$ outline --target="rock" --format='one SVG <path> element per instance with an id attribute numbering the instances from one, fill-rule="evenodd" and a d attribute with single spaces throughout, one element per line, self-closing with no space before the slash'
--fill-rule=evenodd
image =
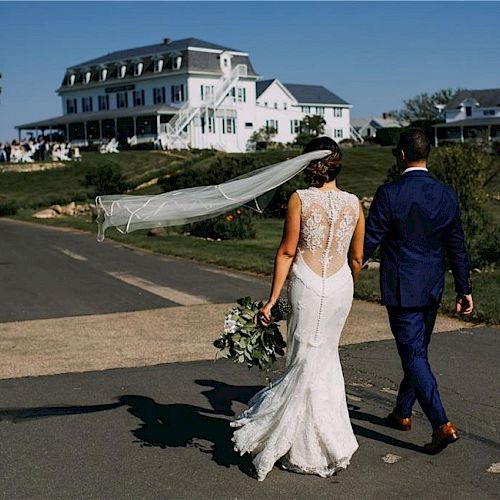
<path id="1" fill-rule="evenodd" d="M 397 462 L 402 459 L 402 457 L 394 454 L 389 453 L 385 455 L 382 458 L 383 461 L 388 464 L 393 464 Z"/>
<path id="2" fill-rule="evenodd" d="M 60 216 L 60 214 L 55 210 L 51 208 L 50 208 L 39 211 L 32 215 L 32 217 L 39 219 L 43 219 L 56 218 Z"/>
<path id="3" fill-rule="evenodd" d="M 64 215 L 71 216 L 75 215 L 76 207 L 76 203 L 74 202 L 72 202 L 65 206 L 62 206 L 61 209 L 61 215 Z"/>
<path id="4" fill-rule="evenodd" d="M 165 236 L 167 233 L 165 228 L 163 227 L 157 227 L 149 230 L 147 234 L 149 236 Z"/>
<path id="5" fill-rule="evenodd" d="M 62 212 L 62 207 L 60 205 L 56 204 L 49 207 L 49 208 L 55 211 L 59 214 L 63 213 Z"/>

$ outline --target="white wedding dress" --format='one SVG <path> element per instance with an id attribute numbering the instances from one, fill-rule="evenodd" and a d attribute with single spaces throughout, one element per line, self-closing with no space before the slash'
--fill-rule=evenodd
<path id="1" fill-rule="evenodd" d="M 327 477 L 347 466 L 358 445 L 351 426 L 347 406 L 344 381 L 338 350 L 339 339 L 352 304 L 353 294 L 353 281 L 347 258 L 350 243 L 359 215 L 359 202 L 356 196 L 342 191 L 322 191 L 316 188 L 297 191 L 301 200 L 301 231 L 297 254 L 291 272 L 288 291 L 292 312 L 288 320 L 288 341 L 285 373 L 269 388 L 264 388 L 250 400 L 248 409 L 233 422 L 235 450 L 242 454 L 251 452 L 258 479 L 262 482 L 278 460 L 284 469 Z"/>

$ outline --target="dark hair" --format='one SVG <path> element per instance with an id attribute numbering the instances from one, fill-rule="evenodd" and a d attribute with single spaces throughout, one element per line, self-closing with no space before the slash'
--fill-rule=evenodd
<path id="1" fill-rule="evenodd" d="M 400 135 L 398 143 L 398 149 L 403 150 L 409 162 L 410 161 L 428 160 L 427 159 L 429 155 L 431 147 L 430 142 L 424 131 L 418 128 L 412 128 L 406 131 L 403 131 Z"/>
<path id="2" fill-rule="evenodd" d="M 314 187 L 321 187 L 327 182 L 331 182 L 337 177 L 341 170 L 342 153 L 338 144 L 332 139 L 325 136 L 314 138 L 304 147 L 303 154 L 314 151 L 325 150 L 331 150 L 332 154 L 319 160 L 315 160 L 311 161 L 304 171 L 305 180 Z"/>

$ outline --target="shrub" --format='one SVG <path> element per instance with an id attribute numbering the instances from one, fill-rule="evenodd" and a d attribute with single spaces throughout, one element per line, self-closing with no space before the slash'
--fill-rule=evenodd
<path id="1" fill-rule="evenodd" d="M 0 216 L 13 216 L 17 214 L 19 208 L 18 204 L 12 201 L 1 201 L 0 199 Z"/>
<path id="2" fill-rule="evenodd" d="M 110 162 L 97 167 L 91 168 L 85 173 L 84 184 L 87 187 L 91 187 L 93 191 L 93 196 L 113 194 L 120 194 L 127 190 L 130 186 L 126 181 L 121 166 L 118 164 Z"/>
<path id="3" fill-rule="evenodd" d="M 500 264 L 498 245 L 500 238 L 500 228 L 492 226 L 486 207 L 487 194 L 484 186 L 492 170 L 491 157 L 484 154 L 476 147 L 465 144 L 458 144 L 451 146 L 438 148 L 433 153 L 430 164 L 431 171 L 437 178 L 451 186 L 457 193 L 461 209 L 467 247 L 472 267 L 483 267 L 489 264 Z"/>
<path id="4" fill-rule="evenodd" d="M 397 144 L 400 134 L 406 129 L 399 127 L 387 127 L 389 128 L 384 128 L 377 130 L 376 136 L 374 142 L 382 146 L 393 146 Z"/>
<path id="5" fill-rule="evenodd" d="M 192 224 L 186 228 L 191 235 L 206 238 L 210 238 L 215 240 L 244 239 L 253 239 L 256 235 L 256 230 L 252 215 L 249 210 L 237 209 L 231 213 L 222 215 L 208 220 Z"/>

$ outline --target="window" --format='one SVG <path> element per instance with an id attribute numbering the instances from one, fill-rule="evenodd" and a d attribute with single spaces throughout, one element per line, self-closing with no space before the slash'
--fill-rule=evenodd
<path id="1" fill-rule="evenodd" d="M 325 108 L 323 107 L 318 106 L 317 108 L 316 106 L 316 115 L 320 116 L 324 116 L 325 112 Z"/>
<path id="2" fill-rule="evenodd" d="M 342 138 L 343 136 L 343 130 L 341 129 L 334 129 L 334 138 Z"/>
<path id="3" fill-rule="evenodd" d="M 468 116 L 469 118 L 472 114 L 472 107 L 470 106 L 466 106 L 465 109 L 467 118 Z"/>
<path id="4" fill-rule="evenodd" d="M 222 133 L 233 134 L 237 133 L 236 132 L 236 123 L 235 118 L 225 118 L 227 119 L 222 119 Z"/>
<path id="5" fill-rule="evenodd" d="M 164 60 L 161 58 L 154 60 L 154 72 L 156 72 L 157 73 L 162 71 L 164 63 Z"/>
<path id="6" fill-rule="evenodd" d="M 93 110 L 93 106 L 92 97 L 83 97 L 82 100 L 82 112 L 92 112 Z"/>
<path id="7" fill-rule="evenodd" d="M 99 111 L 108 110 L 109 110 L 109 95 L 100 95 L 102 96 L 98 96 L 98 107 Z"/>
<path id="8" fill-rule="evenodd" d="M 253 123 L 251 122 L 245 122 L 245 128 L 253 128 Z"/>
<path id="9" fill-rule="evenodd" d="M 484 116 L 494 116 L 495 114 L 495 110 L 484 110 L 483 113 Z"/>
<path id="10" fill-rule="evenodd" d="M 288 105 L 285 101 L 285 103 L 283 103 L 283 109 L 286 110 L 288 109 Z"/>
<path id="11" fill-rule="evenodd" d="M 84 83 L 86 84 L 90 83 L 92 74 L 91 75 L 91 71 L 86 71 L 84 75 Z"/>
<path id="12" fill-rule="evenodd" d="M 166 96 L 165 87 L 161 87 L 159 88 L 154 88 L 153 91 L 153 103 L 156 104 L 161 104 L 166 102 Z"/>
<path id="13" fill-rule="evenodd" d="M 135 64 L 134 69 L 134 76 L 140 76 L 142 73 L 144 65 L 143 62 L 139 62 Z"/>
<path id="14" fill-rule="evenodd" d="M 127 70 L 127 66 L 126 65 L 122 65 L 119 67 L 118 76 L 120 78 L 124 78 L 126 75 Z"/>
<path id="15" fill-rule="evenodd" d="M 278 109 L 278 104 L 276 101 L 274 104 L 274 109 Z"/>
<path id="16" fill-rule="evenodd" d="M 237 91 L 237 98 L 238 102 L 242 102 L 245 103 L 246 101 L 246 88 L 243 88 L 239 87 Z"/>
<path id="17" fill-rule="evenodd" d="M 99 75 L 100 81 L 106 81 L 108 73 L 108 69 L 106 68 L 102 68 L 100 71 Z"/>
<path id="18" fill-rule="evenodd" d="M 76 74 L 72 73 L 71 75 L 70 73 L 69 80 L 69 85 L 72 86 L 75 84 L 76 78 Z"/>
<path id="19" fill-rule="evenodd" d="M 76 98 L 74 99 L 67 99 L 66 102 L 66 113 L 69 114 L 77 113 L 77 100 Z"/>
<path id="20" fill-rule="evenodd" d="M 266 131 L 269 132 L 270 130 L 274 130 L 277 134 L 278 130 L 278 121 L 276 120 L 266 120 Z"/>
<path id="21" fill-rule="evenodd" d="M 342 117 L 342 108 L 336 107 L 333 108 L 334 116 L 335 117 Z"/>
<path id="22" fill-rule="evenodd" d="M 223 60 L 223 65 L 224 67 L 228 67 L 228 60 L 229 59 L 225 58 Z"/>
<path id="23" fill-rule="evenodd" d="M 214 86 L 212 85 L 201 85 L 200 90 L 201 88 L 201 100 L 204 101 L 210 101 L 213 99 L 214 91 Z"/>
<path id="24" fill-rule="evenodd" d="M 133 106 L 144 106 L 145 104 L 145 91 L 143 90 L 133 91 Z"/>
<path id="25" fill-rule="evenodd" d="M 180 56 L 176 56 L 171 58 L 171 65 L 174 70 L 180 69 L 182 62 L 182 57 Z"/>
<path id="26" fill-rule="evenodd" d="M 266 101 L 264 104 L 265 107 L 268 107 L 268 103 Z"/>
<path id="27" fill-rule="evenodd" d="M 309 106 L 302 106 L 301 109 L 302 112 L 305 113 L 310 113 L 311 111 L 311 107 Z"/>
<path id="28" fill-rule="evenodd" d="M 290 126 L 291 124 L 290 130 L 292 134 L 297 134 L 301 132 L 301 121 L 296 119 L 290 121 Z"/>
<path id="29" fill-rule="evenodd" d="M 179 84 L 181 85 L 173 85 L 171 88 L 171 102 L 180 102 L 184 101 L 185 96 L 184 93 L 184 84 Z"/>
<path id="30" fill-rule="evenodd" d="M 128 106 L 128 93 L 126 92 L 117 92 L 116 95 L 116 108 L 127 108 Z"/>

